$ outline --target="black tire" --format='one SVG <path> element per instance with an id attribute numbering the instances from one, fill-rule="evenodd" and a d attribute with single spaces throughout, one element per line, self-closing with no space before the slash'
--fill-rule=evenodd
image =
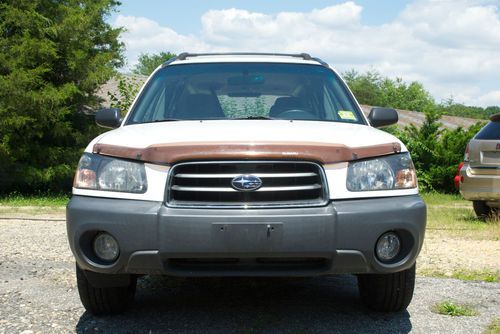
<path id="1" fill-rule="evenodd" d="M 415 264 L 411 268 L 400 272 L 388 274 L 362 274 L 358 275 L 358 285 L 361 299 L 366 306 L 373 310 L 383 312 L 397 312 L 405 310 L 412 300 L 415 283 Z"/>
<path id="2" fill-rule="evenodd" d="M 491 208 L 488 206 L 487 206 L 485 201 L 473 201 L 473 208 L 476 214 L 479 219 L 485 219 L 489 217 L 492 213 L 492 208 Z"/>
<path id="3" fill-rule="evenodd" d="M 91 285 L 82 269 L 76 266 L 77 285 L 81 301 L 86 310 L 94 315 L 108 315 L 122 313 L 134 299 L 136 287 L 136 277 L 131 277 L 131 282 L 129 286 L 98 288 Z"/>

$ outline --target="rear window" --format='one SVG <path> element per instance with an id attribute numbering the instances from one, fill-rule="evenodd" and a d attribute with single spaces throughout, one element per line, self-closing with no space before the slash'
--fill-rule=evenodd
<path id="1" fill-rule="evenodd" d="M 500 139 L 500 121 L 495 121 L 497 122 L 490 122 L 479 131 L 474 138 L 474 139 L 485 140 L 496 140 Z"/>
<path id="2" fill-rule="evenodd" d="M 156 72 L 148 83 L 131 112 L 126 124 L 132 124 L 173 120 L 245 119 L 258 118 L 328 121 L 365 124 L 360 111 L 344 84 L 333 71 L 323 66 L 299 64 L 259 63 L 211 63 L 209 64 L 192 64 L 168 66 Z"/>

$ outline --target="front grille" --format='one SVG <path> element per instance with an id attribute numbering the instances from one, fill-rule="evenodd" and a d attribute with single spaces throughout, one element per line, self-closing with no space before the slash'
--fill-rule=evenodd
<path id="1" fill-rule="evenodd" d="M 181 163 L 176 165 L 171 169 L 167 196 L 169 205 L 174 206 L 235 206 L 239 207 L 266 206 L 305 206 L 324 205 L 327 199 L 325 184 L 325 179 L 322 168 L 317 164 L 309 162 L 271 162 L 267 161 L 253 162 L 240 161 L 236 162 L 223 162 L 203 162 Z M 251 191 L 243 191 L 235 189 L 232 185 L 232 180 L 244 175 L 258 177 L 262 182 L 261 188 Z"/>

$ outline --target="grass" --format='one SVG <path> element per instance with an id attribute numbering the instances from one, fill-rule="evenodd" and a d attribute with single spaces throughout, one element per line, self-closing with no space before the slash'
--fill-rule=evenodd
<path id="1" fill-rule="evenodd" d="M 26 196 L 15 193 L 6 196 L 0 197 L 0 216 L 7 217 L 63 217 L 65 212 L 65 207 L 69 200 L 69 195 L 38 195 Z"/>
<path id="2" fill-rule="evenodd" d="M 494 272 L 489 271 L 485 270 L 466 270 L 462 269 L 451 272 L 451 274 L 446 274 L 438 269 L 437 270 L 427 269 L 419 269 L 418 274 L 423 276 L 443 278 L 453 278 L 466 281 L 481 281 L 491 283 L 500 283 L 500 271 Z"/>
<path id="3" fill-rule="evenodd" d="M 27 196 L 14 193 L 6 196 L 0 197 L 0 205 L 4 206 L 17 207 L 29 206 L 58 207 L 65 206 L 69 200 L 69 195 L 37 195 Z"/>
<path id="4" fill-rule="evenodd" d="M 466 239 L 493 240 L 500 240 L 500 221 L 494 218 L 483 221 L 477 218 L 472 208 L 472 203 L 461 198 L 460 195 L 454 195 L 435 193 L 423 193 L 422 196 L 428 206 L 427 219 L 427 231 L 443 231 L 447 234 Z"/>
<path id="5" fill-rule="evenodd" d="M 488 327 L 483 334 L 500 334 L 500 318 L 496 318 L 498 319 L 494 319 L 490 325 Z"/>
<path id="6" fill-rule="evenodd" d="M 449 301 L 444 301 L 435 304 L 432 310 L 434 313 L 451 316 L 474 316 L 478 314 L 477 311 L 470 306 L 465 304 L 456 303 Z"/>
<path id="7" fill-rule="evenodd" d="M 459 194 L 447 194 L 435 192 L 426 192 L 420 194 L 424 200 L 428 205 L 451 205 L 449 204 L 458 205 L 467 205 L 468 201 L 464 200 Z"/>

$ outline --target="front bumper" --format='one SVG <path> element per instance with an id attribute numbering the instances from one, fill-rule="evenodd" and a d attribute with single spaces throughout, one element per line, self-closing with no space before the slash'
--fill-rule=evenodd
<path id="1" fill-rule="evenodd" d="M 323 207 L 306 208 L 256 209 L 202 209 L 170 208 L 159 202 L 73 196 L 67 207 L 67 229 L 70 246 L 80 267 L 91 272 L 114 274 L 164 274 L 178 276 L 310 276 L 343 273 L 387 273 L 400 271 L 412 267 L 423 243 L 426 221 L 426 206 L 418 195 L 398 197 L 334 201 Z M 395 231 L 403 238 L 402 255 L 395 263 L 385 264 L 377 260 L 374 253 L 375 244 L 380 235 L 388 231 Z M 100 263 L 93 254 L 91 245 L 93 237 L 100 231 L 111 233 L 117 240 L 120 246 L 120 256 L 114 264 Z"/>

